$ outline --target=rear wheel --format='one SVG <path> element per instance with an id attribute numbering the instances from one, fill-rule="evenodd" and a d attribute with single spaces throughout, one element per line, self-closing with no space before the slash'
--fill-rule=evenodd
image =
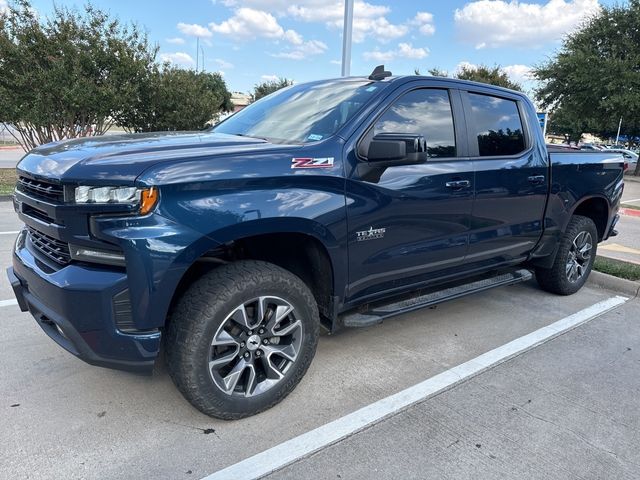
<path id="1" fill-rule="evenodd" d="M 286 270 L 266 262 L 243 261 L 222 266 L 206 274 L 193 284 L 179 301 L 170 318 L 166 348 L 169 371 L 178 388 L 193 405 L 205 414 L 224 419 L 236 419 L 256 414 L 276 404 L 295 388 L 309 366 L 314 355 L 319 335 L 319 316 L 313 295 L 300 279 Z"/>
<path id="2" fill-rule="evenodd" d="M 555 262 L 550 269 L 536 268 L 536 278 L 539 284 L 544 290 L 563 295 L 568 295 L 577 292 L 585 283 L 591 271 L 596 255 L 598 234 L 596 226 L 590 218 L 576 215 L 572 217 L 560 242 Z"/>

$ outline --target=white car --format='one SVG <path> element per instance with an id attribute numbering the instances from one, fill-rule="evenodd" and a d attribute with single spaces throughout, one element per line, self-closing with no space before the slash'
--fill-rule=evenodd
<path id="1" fill-rule="evenodd" d="M 625 160 L 628 164 L 628 171 L 632 172 L 635 170 L 638 160 L 639 155 L 629 150 L 625 149 L 613 149 L 613 148 L 608 151 L 610 151 L 623 154 Z"/>

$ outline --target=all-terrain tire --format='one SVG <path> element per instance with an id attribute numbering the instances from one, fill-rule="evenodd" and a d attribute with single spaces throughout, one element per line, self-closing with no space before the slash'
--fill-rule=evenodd
<path id="1" fill-rule="evenodd" d="M 585 283 L 591 271 L 596 255 L 598 236 L 597 228 L 591 218 L 575 215 L 571 219 L 561 239 L 556 257 L 553 265 L 550 269 L 536 268 L 536 278 L 538 283 L 544 290 L 561 295 L 569 295 L 578 291 Z M 573 281 L 569 279 L 568 264 L 575 254 L 575 247 L 574 243 L 580 235 L 589 236 L 591 246 L 588 260 L 583 259 L 582 274 Z"/>
<path id="2" fill-rule="evenodd" d="M 169 372 L 177 387 L 189 402 L 202 412 L 213 417 L 232 420 L 254 415 L 271 407 L 283 400 L 298 384 L 306 372 L 314 356 L 318 342 L 320 321 L 316 302 L 312 293 L 302 280 L 290 272 L 270 263 L 260 261 L 246 260 L 223 265 L 205 274 L 193 283 L 179 300 L 170 315 L 166 338 L 166 357 Z M 262 393 L 247 397 L 222 391 L 214 382 L 209 364 L 212 341 L 237 306 L 261 296 L 271 296 L 285 299 L 294 309 L 296 317 L 302 324 L 298 355 L 277 383 Z"/>

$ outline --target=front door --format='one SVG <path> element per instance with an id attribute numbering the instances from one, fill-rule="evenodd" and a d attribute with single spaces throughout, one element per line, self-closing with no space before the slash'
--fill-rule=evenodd
<path id="1" fill-rule="evenodd" d="M 348 299 L 353 300 L 406 289 L 437 276 L 439 271 L 462 265 L 467 250 L 474 189 L 474 177 L 471 162 L 462 157 L 455 130 L 464 128 L 463 119 L 453 115 L 451 97 L 459 101 L 458 93 L 447 89 L 417 88 L 398 95 L 375 121 L 363 138 L 381 133 L 417 134 L 425 137 L 429 159 L 423 164 L 379 167 L 363 158 L 358 158 L 356 166 L 348 176 L 346 189 L 349 236 L 349 276 Z"/>

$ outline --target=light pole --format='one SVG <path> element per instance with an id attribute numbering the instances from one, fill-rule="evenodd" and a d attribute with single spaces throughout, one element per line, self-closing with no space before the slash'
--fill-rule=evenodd
<path id="1" fill-rule="evenodd" d="M 621 116 L 619 123 L 618 129 L 617 132 L 615 145 L 617 146 L 618 145 L 621 128 L 622 121 L 622 117 Z"/>
<path id="2" fill-rule="evenodd" d="M 350 76 L 352 34 L 353 18 L 354 0 L 345 0 L 344 26 L 343 33 L 342 69 L 340 74 L 343 76 Z"/>

